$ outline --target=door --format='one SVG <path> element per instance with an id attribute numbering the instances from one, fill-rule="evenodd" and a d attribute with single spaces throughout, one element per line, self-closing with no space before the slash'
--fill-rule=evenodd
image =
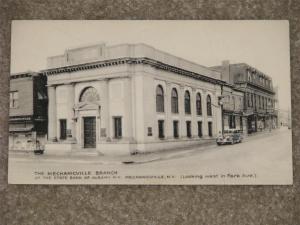
<path id="1" fill-rule="evenodd" d="M 186 121 L 187 136 L 189 138 L 191 138 L 192 137 L 191 132 L 191 121 Z"/>
<path id="2" fill-rule="evenodd" d="M 84 132 L 84 148 L 96 148 L 96 118 L 94 117 L 85 117 L 83 118 Z"/>
<path id="3" fill-rule="evenodd" d="M 67 129 L 66 124 L 66 119 L 60 119 L 60 138 L 61 140 L 65 140 L 67 135 L 66 132 Z"/>
<path id="4" fill-rule="evenodd" d="M 212 122 L 208 122 L 208 133 L 209 137 L 212 137 L 213 136 L 212 131 Z"/>
<path id="5" fill-rule="evenodd" d="M 198 121 L 197 124 L 198 122 L 198 137 L 202 137 L 203 136 L 202 131 L 202 121 Z"/>

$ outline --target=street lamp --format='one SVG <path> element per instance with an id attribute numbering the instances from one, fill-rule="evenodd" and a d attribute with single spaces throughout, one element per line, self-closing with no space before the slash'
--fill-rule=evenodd
<path id="1" fill-rule="evenodd" d="M 223 116 L 223 103 L 222 99 L 228 96 L 220 95 L 222 96 L 218 96 L 218 105 L 216 105 L 212 103 L 210 104 L 216 108 L 220 108 L 221 110 L 221 118 L 222 132 L 221 130 L 223 136 L 224 131 L 224 127 Z"/>
<path id="2" fill-rule="evenodd" d="M 224 123 L 223 119 L 224 121 L 223 107 L 223 103 L 222 99 L 226 97 L 227 96 L 221 96 L 223 95 L 219 96 L 218 97 L 218 105 L 220 106 L 221 110 L 221 120 L 222 132 L 222 136 L 224 132 Z"/>

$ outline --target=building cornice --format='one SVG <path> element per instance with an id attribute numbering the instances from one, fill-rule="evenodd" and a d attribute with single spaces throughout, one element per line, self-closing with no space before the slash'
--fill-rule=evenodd
<path id="1" fill-rule="evenodd" d="M 40 73 L 34 72 L 24 72 L 22 73 L 11 74 L 10 76 L 10 80 L 22 78 L 30 78 L 41 75 Z"/>
<path id="2" fill-rule="evenodd" d="M 265 87 L 261 85 L 256 84 L 252 82 L 246 82 L 247 84 L 248 85 L 256 88 L 262 91 L 267 92 L 274 95 L 276 93 L 274 91 Z"/>
<path id="3" fill-rule="evenodd" d="M 53 68 L 41 71 L 44 75 L 51 76 L 58 75 L 62 73 L 68 73 L 87 70 L 95 69 L 112 66 L 125 65 L 123 64 L 131 65 L 135 65 L 139 64 L 148 65 L 157 69 L 172 72 L 180 75 L 207 82 L 222 85 L 227 85 L 224 81 L 213 78 L 197 73 L 173 66 L 148 58 L 144 57 L 138 58 L 133 58 L 128 57 L 124 58 L 121 58 L 109 60 L 81 64 L 66 66 L 65 67 Z"/>

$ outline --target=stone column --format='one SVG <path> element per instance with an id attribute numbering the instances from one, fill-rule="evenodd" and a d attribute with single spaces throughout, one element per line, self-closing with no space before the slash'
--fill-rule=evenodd
<path id="1" fill-rule="evenodd" d="M 166 138 L 168 139 L 172 138 L 172 128 L 171 111 L 171 83 L 169 82 L 167 82 L 166 85 L 165 103 L 166 121 Z"/>
<path id="2" fill-rule="evenodd" d="M 57 129 L 57 124 L 56 105 L 56 86 L 48 86 L 48 141 L 57 141 L 57 133 L 56 135 Z"/>
<path id="3" fill-rule="evenodd" d="M 193 138 L 197 138 L 198 137 L 197 132 L 197 126 L 196 109 L 196 89 L 194 88 L 192 88 L 191 97 L 191 122 L 192 136 Z"/>
<path id="4" fill-rule="evenodd" d="M 205 89 L 203 92 L 202 105 L 202 110 L 203 120 L 202 125 L 203 133 L 203 137 L 206 138 L 208 137 L 208 122 L 207 117 L 208 119 L 207 112 L 207 97 Z"/>
<path id="5" fill-rule="evenodd" d="M 111 141 L 111 134 L 110 130 L 111 122 L 109 104 L 109 79 L 105 79 L 102 84 L 101 86 L 103 89 L 101 93 L 103 93 L 103 97 L 101 97 L 101 126 L 104 130 L 105 128 L 105 133 L 106 137 L 102 137 L 107 141 Z M 102 114 L 103 112 L 103 116 Z"/>
<path id="6" fill-rule="evenodd" d="M 125 104 L 124 121 L 122 121 L 124 129 L 124 133 L 123 136 L 129 140 L 131 141 L 133 140 L 132 123 L 132 118 L 133 120 L 132 113 L 132 91 L 131 86 L 132 80 L 131 82 L 131 77 L 124 79 L 125 87 L 125 92 L 127 96 L 124 100 Z"/>
<path id="7" fill-rule="evenodd" d="M 69 95 L 68 102 L 68 112 L 69 110 L 67 122 L 68 137 L 67 137 L 69 141 L 76 142 L 76 122 L 73 120 L 74 116 L 75 95 L 75 84 L 73 83 L 69 84 L 68 85 L 68 97 Z"/>
<path id="8" fill-rule="evenodd" d="M 179 119 L 179 137 L 182 138 L 186 136 L 186 132 L 185 118 L 184 120 L 185 115 L 185 111 L 184 96 L 184 86 L 182 85 L 180 85 L 178 92 L 178 101 Z"/>

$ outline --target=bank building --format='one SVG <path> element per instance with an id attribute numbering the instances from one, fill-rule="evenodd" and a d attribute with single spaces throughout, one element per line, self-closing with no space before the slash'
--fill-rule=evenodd
<path id="1" fill-rule="evenodd" d="M 102 44 L 88 46 L 66 50 L 62 55 L 47 58 L 47 69 L 41 72 L 47 76 L 48 102 L 48 141 L 45 147 L 45 153 L 66 154 L 76 151 L 82 151 L 109 154 L 126 154 L 159 150 L 178 147 L 185 147 L 198 144 L 214 138 L 222 131 L 222 112 L 219 100 L 222 93 L 222 86 L 227 84 L 221 80 L 221 73 L 181 58 L 177 57 L 144 44 L 124 44 L 109 46 Z"/>

